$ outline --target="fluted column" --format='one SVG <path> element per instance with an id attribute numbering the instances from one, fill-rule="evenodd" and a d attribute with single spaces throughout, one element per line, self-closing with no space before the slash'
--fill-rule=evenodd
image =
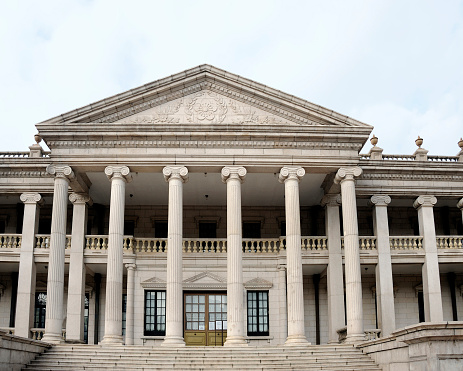
<path id="1" fill-rule="evenodd" d="M 286 274 L 286 266 L 280 265 L 277 266 L 278 274 L 278 289 L 279 311 L 279 329 L 280 333 L 277 339 L 281 343 L 286 339 L 288 335 L 287 326 L 287 296 L 286 291 L 287 293 L 286 281 L 287 283 Z"/>
<path id="2" fill-rule="evenodd" d="M 462 216 L 462 223 L 463 221 L 463 198 L 459 200 L 457 204 L 457 207 L 461 210 Z"/>
<path id="3" fill-rule="evenodd" d="M 419 230 L 420 234 L 423 238 L 423 246 L 425 253 L 425 261 L 422 267 L 423 287 L 423 295 L 425 311 L 425 318 L 426 322 L 439 322 L 443 321 L 443 313 L 440 278 L 434 219 L 433 208 L 437 201 L 436 197 L 425 195 L 417 198 L 413 205 L 418 210 Z"/>
<path id="4" fill-rule="evenodd" d="M 72 193 L 68 198 L 73 204 L 72 233 L 69 272 L 66 331 L 66 341 L 71 342 L 84 342 L 84 317 L 85 295 L 85 280 L 86 268 L 84 262 L 85 233 L 87 224 L 87 204 L 92 204 L 92 200 L 87 194 L 77 193 Z"/>
<path id="5" fill-rule="evenodd" d="M 325 207 L 325 224 L 329 255 L 327 271 L 328 318 L 328 331 L 329 343 L 339 343 L 337 330 L 345 326 L 344 295 L 343 270 L 341 244 L 340 223 L 339 206 L 341 202 L 341 196 L 338 194 L 327 194 L 322 198 L 321 205 Z"/>
<path id="6" fill-rule="evenodd" d="M 111 182 L 111 191 L 108 244 L 107 261 L 106 290 L 105 315 L 105 333 L 101 344 L 108 345 L 119 345 L 123 343 L 122 332 L 122 300 L 123 278 L 123 243 L 124 223 L 125 201 L 125 189 L 126 183 L 131 181 L 130 169 L 125 166 L 109 166 L 105 168 L 105 173 Z"/>
<path id="7" fill-rule="evenodd" d="M 287 270 L 287 304 L 288 336 L 284 345 L 301 345 L 308 344 L 305 334 L 304 321 L 303 280 L 302 268 L 301 245 L 300 210 L 299 197 L 299 182 L 305 174 L 305 170 L 300 167 L 284 167 L 280 170 L 279 181 L 285 185 L 285 205 L 286 227 L 286 248 Z"/>
<path id="8" fill-rule="evenodd" d="M 183 298 L 182 275 L 183 221 L 183 183 L 188 180 L 188 171 L 187 167 L 169 166 L 163 169 L 164 178 L 169 184 L 168 226 L 167 263 L 166 306 L 166 334 L 162 346 L 185 346 L 183 335 Z"/>
<path id="9" fill-rule="evenodd" d="M 360 176 L 362 172 L 361 167 L 351 167 L 347 168 L 340 168 L 337 173 L 334 182 L 341 185 L 342 209 L 344 237 L 345 271 L 346 289 L 347 338 L 345 342 L 357 342 L 364 340 L 363 312 L 362 301 L 362 290 L 360 262 L 358 225 L 355 186 L 355 182 L 354 178 Z"/>
<path id="10" fill-rule="evenodd" d="M 392 332 L 396 330 L 395 317 L 393 280 L 391 259 L 389 233 L 387 205 L 391 202 L 391 198 L 387 195 L 375 195 L 371 197 L 370 202 L 374 205 L 373 216 L 374 231 L 376 238 L 376 243 L 378 254 L 378 262 L 376 266 L 376 293 L 377 301 L 378 323 L 382 337 L 389 336 Z"/>
<path id="11" fill-rule="evenodd" d="M 127 294 L 126 317 L 126 326 L 125 341 L 125 345 L 133 345 L 134 341 L 134 286 L 135 288 L 134 276 L 136 265 L 131 263 L 125 265 L 127 270 Z"/>
<path id="12" fill-rule="evenodd" d="M 242 266 L 242 228 L 241 205 L 241 184 L 244 180 L 247 171 L 244 167 L 232 166 L 227 166 L 222 169 L 222 180 L 227 186 L 227 327 L 227 338 L 224 346 L 247 346 L 244 329 L 244 304 L 243 300 L 244 292 Z"/>
<path id="13" fill-rule="evenodd" d="M 45 333 L 43 337 L 43 341 L 53 343 L 59 343 L 63 342 L 62 336 L 63 316 L 64 278 L 66 234 L 67 210 L 69 180 L 74 178 L 74 174 L 72 170 L 69 166 L 57 165 L 50 165 L 46 168 L 48 173 L 55 176 L 52 215 L 48 270 Z"/>
<path id="14" fill-rule="evenodd" d="M 30 337 L 30 330 L 33 326 L 33 321 L 35 298 L 36 276 L 36 267 L 34 257 L 35 238 L 38 228 L 39 214 L 40 206 L 43 202 L 42 197 L 39 193 L 22 193 L 20 199 L 24 204 L 24 210 L 21 247 L 20 256 L 16 310 L 15 319 L 15 335 L 27 338 Z"/>

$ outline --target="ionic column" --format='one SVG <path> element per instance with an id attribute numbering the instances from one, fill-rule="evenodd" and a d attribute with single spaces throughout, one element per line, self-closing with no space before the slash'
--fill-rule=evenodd
<path id="1" fill-rule="evenodd" d="M 303 281 L 302 267 L 301 246 L 300 210 L 299 199 L 299 182 L 305 174 L 305 170 L 300 167 L 284 167 L 280 170 L 279 181 L 285 184 L 285 206 L 286 228 L 287 289 L 288 331 L 288 336 L 284 345 L 303 345 L 308 344 L 305 334 L 304 323 Z"/>
<path id="2" fill-rule="evenodd" d="M 127 294 L 126 317 L 126 326 L 125 341 L 125 345 L 133 345 L 134 341 L 134 289 L 135 285 L 134 278 L 134 272 L 136 268 L 136 264 L 130 263 L 125 265 L 127 270 Z"/>
<path id="3" fill-rule="evenodd" d="M 391 259 L 389 233 L 387 205 L 391 202 L 391 198 L 386 195 L 375 195 L 371 197 L 370 202 L 374 205 L 373 214 L 374 231 L 376 238 L 376 243 L 378 255 L 378 261 L 375 274 L 376 278 L 376 286 L 377 306 L 379 327 L 381 330 L 381 337 L 389 336 L 392 332 L 396 330 L 395 320 L 394 297 L 393 280 Z"/>
<path id="4" fill-rule="evenodd" d="M 244 301 L 243 303 L 244 292 L 242 266 L 242 228 L 241 205 L 241 184 L 244 180 L 247 170 L 243 167 L 226 167 L 222 168 L 222 181 L 227 184 L 227 326 L 228 326 L 225 346 L 247 346 L 244 329 Z"/>
<path id="5" fill-rule="evenodd" d="M 457 204 L 457 207 L 461 210 L 462 216 L 462 222 L 463 220 L 463 197 L 462 200 L 461 198 Z M 462 155 L 463 157 L 463 154 Z"/>
<path id="6" fill-rule="evenodd" d="M 362 172 L 361 167 L 350 167 L 348 168 L 340 168 L 337 173 L 335 179 L 336 184 L 341 184 L 342 209 L 343 220 L 344 242 L 345 266 L 346 296 L 347 332 L 346 342 L 356 342 L 364 340 L 363 312 L 362 301 L 362 291 L 360 263 L 359 242 L 357 212 L 355 188 L 355 182 L 354 178 L 360 176 Z"/>
<path id="7" fill-rule="evenodd" d="M 48 173 L 55 176 L 52 215 L 52 220 L 50 242 L 47 287 L 47 295 L 45 333 L 43 337 L 43 342 L 55 343 L 59 343 L 63 342 L 62 336 L 63 316 L 64 278 L 66 234 L 67 210 L 69 180 L 75 177 L 72 170 L 69 166 L 57 165 L 50 165 L 46 168 Z"/>
<path id="8" fill-rule="evenodd" d="M 85 295 L 85 280 L 86 268 L 84 262 L 85 233 L 87 224 L 87 204 L 92 204 L 92 200 L 88 195 L 79 193 L 72 193 L 68 198 L 73 204 L 72 233 L 69 272 L 66 331 L 66 341 L 75 342 L 84 342 L 84 317 Z"/>
<path id="9" fill-rule="evenodd" d="M 436 238 L 434 219 L 433 208 L 437 201 L 436 197 L 432 196 L 419 196 L 415 201 L 413 205 L 418 211 L 419 229 L 420 234 L 423 238 L 423 247 L 425 251 L 425 261 L 422 267 L 423 287 L 423 295 L 425 310 L 425 318 L 426 322 L 439 322 L 443 321 L 443 314 L 441 289 Z"/>
<path id="10" fill-rule="evenodd" d="M 183 226 L 183 183 L 187 181 L 188 169 L 185 167 L 169 166 L 162 169 L 165 179 L 169 184 L 168 225 L 167 264 L 166 305 L 166 334 L 162 346 L 185 346 L 183 335 L 183 303 L 182 270 Z"/>
<path id="11" fill-rule="evenodd" d="M 111 191 L 108 244 L 107 261 L 106 290 L 105 315 L 105 332 L 104 337 L 101 343 L 105 345 L 119 345 L 123 343 L 122 330 L 122 302 L 123 280 L 123 244 L 124 222 L 125 200 L 125 185 L 132 180 L 129 167 L 124 166 L 109 166 L 105 168 L 105 173 L 111 182 Z"/>
<path id="12" fill-rule="evenodd" d="M 325 207 L 325 224 L 328 247 L 329 255 L 327 271 L 328 316 L 328 327 L 329 343 L 339 343 L 339 338 L 337 331 L 345 325 L 344 296 L 343 271 L 340 226 L 339 206 L 341 202 L 341 196 L 338 194 L 327 194 L 322 198 L 321 205 Z"/>
<path id="13" fill-rule="evenodd" d="M 24 204 L 24 210 L 19 270 L 17 296 L 17 301 L 15 319 L 15 335 L 27 338 L 30 338 L 30 330 L 33 326 L 33 320 L 35 300 L 36 274 L 36 267 L 34 259 L 35 235 L 37 233 L 38 227 L 40 205 L 43 204 L 42 196 L 38 193 L 22 193 L 20 199 Z"/>

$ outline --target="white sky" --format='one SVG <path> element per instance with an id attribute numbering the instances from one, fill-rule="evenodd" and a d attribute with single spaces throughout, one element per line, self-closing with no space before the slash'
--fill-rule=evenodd
<path id="1" fill-rule="evenodd" d="M 1 124 L 0 151 L 25 151 L 33 142 L 36 123 L 104 98 L 204 63 L 210 64 L 310 101 L 375 126 L 374 134 L 379 137 L 378 145 L 388 154 L 412 154 L 416 148 L 414 141 L 418 135 L 424 138 L 424 146 L 430 154 L 455 155 L 459 150 L 457 143 L 463 132 L 463 1 L 390 0 L 346 1 L 273 1 L 269 0 L 225 1 L 135 1 L 47 1 L 3 0 L 0 4 L 0 104 Z M 368 143 L 362 153 L 372 147 Z"/>

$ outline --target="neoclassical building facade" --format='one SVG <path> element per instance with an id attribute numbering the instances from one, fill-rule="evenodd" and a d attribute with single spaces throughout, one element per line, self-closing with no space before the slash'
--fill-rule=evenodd
<path id="1" fill-rule="evenodd" d="M 208 65 L 202 65 L 72 111 L 37 124 L 36 143 L 26 152 L 0 152 L 0 327 L 19 336 L 55 343 L 64 342 L 171 346 L 200 345 L 223 346 L 321 344 L 343 342 L 357 343 L 384 338 L 407 326 L 463 320 L 463 150 L 455 156 L 430 156 L 419 138 L 415 154 L 385 155 L 373 135 L 368 154 L 359 153 L 372 134 L 372 126 L 255 82 Z M 51 149 L 44 151 L 42 141 Z"/>

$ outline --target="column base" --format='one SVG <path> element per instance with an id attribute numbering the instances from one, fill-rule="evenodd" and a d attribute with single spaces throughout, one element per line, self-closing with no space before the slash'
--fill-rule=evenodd
<path id="1" fill-rule="evenodd" d="M 166 337 L 162 343 L 161 342 L 161 346 L 168 347 L 183 347 L 186 345 L 184 341 L 183 337 Z"/>
<path id="2" fill-rule="evenodd" d="M 350 344 L 354 344 L 359 343 L 365 341 L 365 335 L 363 334 L 353 334 L 349 335 L 349 333 L 346 337 L 345 343 Z"/>
<path id="3" fill-rule="evenodd" d="M 303 346 L 310 345 L 311 343 L 307 341 L 306 337 L 303 335 L 296 335 L 292 336 L 288 336 L 284 345 L 287 346 Z"/>
<path id="4" fill-rule="evenodd" d="M 63 339 L 61 334 L 47 333 L 45 333 L 42 338 L 41 340 L 44 342 L 50 343 L 53 344 L 59 344 L 64 343 L 64 339 Z"/>
<path id="5" fill-rule="evenodd" d="M 227 336 L 226 340 L 224 344 L 225 347 L 244 347 L 248 346 L 248 344 L 246 340 L 243 336 Z"/>
<path id="6" fill-rule="evenodd" d="M 120 335 L 105 335 L 103 339 L 100 343 L 101 345 L 106 346 L 118 346 L 123 345 L 123 337 Z"/>

